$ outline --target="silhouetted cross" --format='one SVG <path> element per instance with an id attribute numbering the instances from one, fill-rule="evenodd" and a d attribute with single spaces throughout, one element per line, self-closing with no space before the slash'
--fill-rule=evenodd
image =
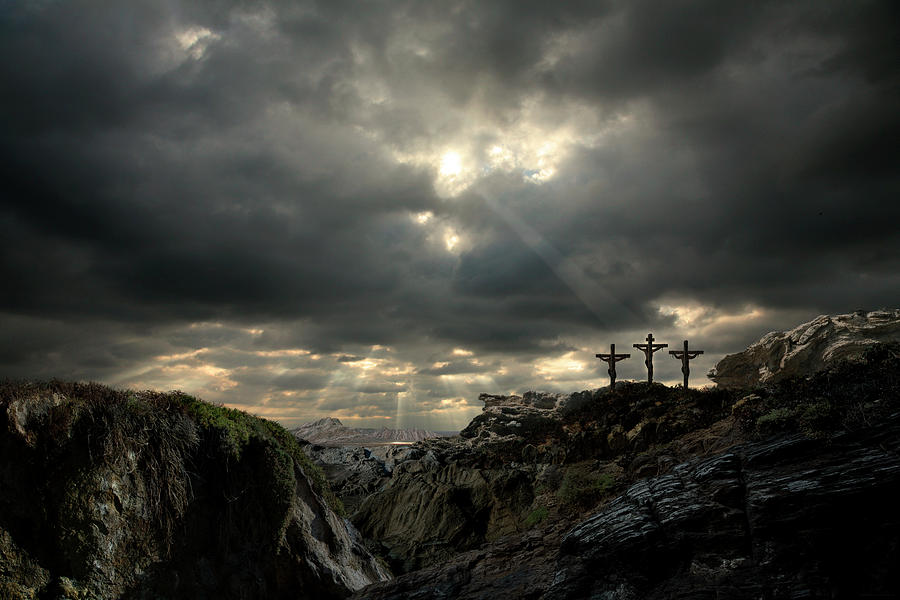
<path id="1" fill-rule="evenodd" d="M 668 344 L 653 344 L 654 339 L 652 333 L 648 333 L 646 340 L 647 344 L 633 344 L 633 347 L 644 352 L 646 358 L 645 361 L 648 371 L 648 383 L 652 383 L 653 379 L 653 353 L 668 346 Z"/>
<path id="2" fill-rule="evenodd" d="M 609 365 L 608 371 L 610 378 L 610 389 L 615 390 L 616 370 L 615 366 L 616 362 L 629 358 L 630 358 L 630 354 L 615 354 L 615 344 L 611 344 L 609 354 L 600 353 L 595 355 L 598 358 L 608 363 Z"/>
<path id="3" fill-rule="evenodd" d="M 684 347 L 683 351 L 669 351 L 669 354 L 678 359 L 682 360 L 682 372 L 684 376 L 684 389 L 688 390 L 688 381 L 690 370 L 689 365 L 689 361 L 704 353 L 704 351 L 689 351 L 688 346 L 688 341 L 684 340 Z"/>

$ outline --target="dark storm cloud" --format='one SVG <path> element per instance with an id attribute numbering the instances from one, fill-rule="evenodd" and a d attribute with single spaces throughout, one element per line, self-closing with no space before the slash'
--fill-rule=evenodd
<path id="1" fill-rule="evenodd" d="M 900 66 L 896 2 L 708 2 L 510 2 L 128 3 L 112 8 L 88 2 L 7 4 L 0 11 L 1 76 L 7 93 L 0 95 L 0 193 L 2 374 L 121 379 L 143 368 L 161 378 L 174 366 L 224 370 L 253 393 L 325 389 L 356 360 L 376 358 L 402 371 L 409 362 L 423 385 L 439 386 L 440 376 L 487 375 L 501 363 L 576 352 L 598 335 L 684 326 L 658 310 L 661 304 L 700 303 L 719 316 L 761 307 L 764 317 L 718 330 L 710 350 L 733 351 L 788 317 L 895 304 L 900 283 L 897 92 Z M 386 411 L 399 393 L 431 394 L 400 379 L 374 377 L 331 406 L 346 408 L 379 395 Z M 493 379 L 501 387 L 557 384 L 512 367 Z M 461 154 L 460 188 L 441 192 L 453 169 L 440 163 L 450 149 Z M 490 148 L 510 145 L 525 158 L 490 166 Z M 438 355 L 458 347 L 474 351 L 482 363 L 448 360 Z M 272 354 L 285 348 L 323 355 L 318 367 L 299 354 Z M 162 359 L 203 348 L 190 362 Z M 537 156 L 553 162 L 544 177 Z M 434 393 L 435 399 L 459 396 L 449 389 Z"/>

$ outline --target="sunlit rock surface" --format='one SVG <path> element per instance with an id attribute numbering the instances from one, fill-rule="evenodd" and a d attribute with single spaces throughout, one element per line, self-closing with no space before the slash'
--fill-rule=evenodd
<path id="1" fill-rule="evenodd" d="M 867 312 L 863 311 L 833 316 L 822 315 L 787 332 L 771 332 L 742 352 L 726 356 L 709 372 L 709 377 L 722 387 L 747 388 L 775 382 L 789 377 L 814 373 L 841 359 L 855 359 L 861 357 L 867 348 L 878 342 L 900 341 L 900 309 Z"/>

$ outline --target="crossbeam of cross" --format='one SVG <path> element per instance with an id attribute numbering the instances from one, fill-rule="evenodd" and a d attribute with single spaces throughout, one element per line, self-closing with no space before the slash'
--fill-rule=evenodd
<path id="1" fill-rule="evenodd" d="M 633 344 L 633 347 L 642 351 L 645 355 L 645 364 L 648 370 L 648 383 L 652 383 L 653 379 L 653 353 L 668 346 L 668 344 L 654 344 L 654 339 L 652 333 L 648 333 L 646 340 L 647 344 Z"/>
<path id="2" fill-rule="evenodd" d="M 631 354 L 616 354 L 615 349 L 615 344 L 610 344 L 610 353 L 607 354 L 601 353 L 594 355 L 609 364 L 608 373 L 610 377 L 610 389 L 615 390 L 616 374 L 616 370 L 615 366 L 616 362 L 629 358 L 630 358 Z"/>
<path id="3" fill-rule="evenodd" d="M 688 382 L 690 370 L 689 365 L 689 361 L 704 353 L 702 350 L 689 350 L 688 340 L 684 340 L 683 345 L 683 351 L 669 351 L 669 354 L 682 361 L 682 372 L 684 376 L 684 390 L 688 390 Z"/>

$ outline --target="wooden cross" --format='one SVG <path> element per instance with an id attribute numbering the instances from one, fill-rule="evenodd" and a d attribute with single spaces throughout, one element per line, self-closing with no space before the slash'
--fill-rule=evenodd
<path id="1" fill-rule="evenodd" d="M 684 376 L 684 389 L 688 390 L 688 380 L 690 371 L 689 366 L 689 361 L 704 353 L 704 351 L 688 350 L 688 341 L 684 339 L 683 347 L 683 351 L 668 351 L 671 356 L 682 361 L 682 372 Z"/>
<path id="2" fill-rule="evenodd" d="M 609 365 L 608 371 L 610 378 L 610 389 L 615 390 L 616 374 L 616 370 L 615 366 L 616 362 L 629 358 L 630 358 L 630 354 L 615 354 L 615 344 L 611 344 L 610 349 L 610 353 L 606 354 L 601 353 L 594 356 L 608 363 Z"/>
<path id="3" fill-rule="evenodd" d="M 648 383 L 652 383 L 653 379 L 653 353 L 668 346 L 668 344 L 653 344 L 654 339 L 652 333 L 648 333 L 646 340 L 647 344 L 633 344 L 633 347 L 644 352 L 646 358 L 645 361 L 648 371 Z"/>

